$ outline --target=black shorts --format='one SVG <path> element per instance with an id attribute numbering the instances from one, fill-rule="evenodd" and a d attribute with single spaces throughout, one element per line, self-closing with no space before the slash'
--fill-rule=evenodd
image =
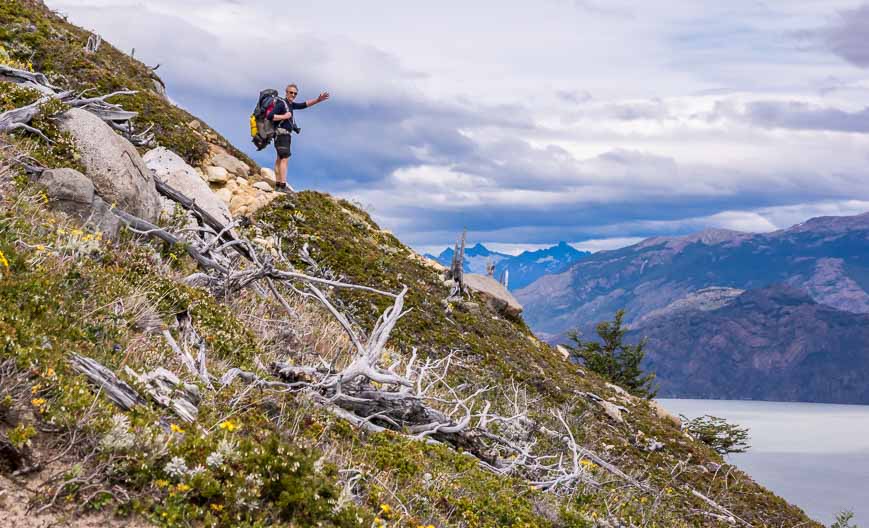
<path id="1" fill-rule="evenodd" d="M 277 154 L 280 159 L 285 159 L 291 156 L 291 134 L 278 134 L 275 138 L 274 143 Z"/>

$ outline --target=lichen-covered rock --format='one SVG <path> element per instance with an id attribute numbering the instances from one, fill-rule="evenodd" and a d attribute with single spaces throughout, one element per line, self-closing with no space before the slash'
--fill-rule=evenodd
<path id="1" fill-rule="evenodd" d="M 161 147 L 148 151 L 143 158 L 148 168 L 154 171 L 155 175 L 164 181 L 170 186 L 192 199 L 201 207 L 223 223 L 229 223 L 232 219 L 228 206 L 221 198 L 217 196 L 199 176 L 195 169 L 186 163 L 180 156 L 165 148 Z M 174 208 L 174 202 L 170 202 L 163 208 L 170 216 Z"/>
<path id="2" fill-rule="evenodd" d="M 100 231 L 111 237 L 116 235 L 120 225 L 120 221 L 111 211 L 110 206 L 96 194 L 92 181 L 78 171 L 68 168 L 61 168 L 43 171 L 37 182 L 45 186 L 50 205 L 53 209 L 58 210 L 87 222 Z"/>
<path id="3" fill-rule="evenodd" d="M 152 176 L 135 147 L 128 141 L 116 133 L 98 117 L 86 111 L 74 108 L 63 114 L 58 121 L 60 128 L 72 135 L 81 156 L 86 172 L 85 176 L 92 181 L 96 194 L 109 204 L 114 204 L 132 214 L 153 222 L 158 220 L 161 209 L 159 195 L 156 190 Z"/>
<path id="4" fill-rule="evenodd" d="M 272 191 L 272 187 L 266 182 L 264 181 L 254 182 L 253 187 L 260 190 L 264 192 L 270 192 Z"/>
<path id="5" fill-rule="evenodd" d="M 464 283 L 472 290 L 483 296 L 490 308 L 497 312 L 514 317 L 519 315 L 522 311 L 523 307 L 509 291 L 502 285 L 491 277 L 477 274 L 464 274 Z"/>

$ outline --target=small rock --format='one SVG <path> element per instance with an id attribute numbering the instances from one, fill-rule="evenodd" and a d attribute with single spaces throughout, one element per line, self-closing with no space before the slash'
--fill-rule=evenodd
<path id="1" fill-rule="evenodd" d="M 240 177 L 235 178 L 235 180 L 239 186 L 246 186 L 248 185 L 248 181 L 246 178 Z"/>
<path id="2" fill-rule="evenodd" d="M 272 188 L 270 184 L 264 181 L 258 181 L 253 184 L 253 187 L 260 190 L 264 192 L 271 192 Z"/>
<path id="3" fill-rule="evenodd" d="M 569 359 L 571 354 L 568 348 L 562 345 L 556 345 L 556 350 L 562 355 L 565 360 Z"/>
<path id="4" fill-rule="evenodd" d="M 231 211 L 239 210 L 243 207 L 247 207 L 251 204 L 253 200 L 249 195 L 245 194 L 234 194 L 230 201 L 230 207 Z"/>
<path id="5" fill-rule="evenodd" d="M 186 125 L 190 128 L 194 130 L 198 130 L 201 128 L 201 124 L 199 120 L 193 119 Z"/>
<path id="6" fill-rule="evenodd" d="M 273 185 L 275 184 L 276 180 L 275 174 L 273 170 L 268 168 L 261 168 L 260 172 L 260 176 L 262 180 L 267 182 Z"/>
<path id="7" fill-rule="evenodd" d="M 210 166 L 206 168 L 207 179 L 211 183 L 223 183 L 227 182 L 229 178 L 229 174 L 227 170 L 222 167 Z"/>
<path id="8" fill-rule="evenodd" d="M 225 168 L 229 172 L 238 177 L 244 177 L 248 175 L 250 171 L 249 166 L 245 163 L 221 149 L 211 157 L 211 164 L 217 166 Z"/>
<path id="9" fill-rule="evenodd" d="M 662 404 L 655 400 L 649 400 L 649 404 L 654 414 L 663 421 L 668 422 L 675 427 L 681 429 L 682 425 L 682 422 L 680 418 L 674 415 L 664 408 Z"/>
<path id="10" fill-rule="evenodd" d="M 604 400 L 605 401 L 598 402 L 608 416 L 615 421 L 619 423 L 624 423 L 624 420 L 622 416 L 620 407 L 608 401 Z"/>
<path id="11" fill-rule="evenodd" d="M 226 203 L 230 202 L 232 198 L 232 192 L 227 188 L 225 187 L 215 191 L 215 195 L 221 200 Z"/>
<path id="12" fill-rule="evenodd" d="M 481 309 L 479 304 L 474 302 L 464 301 L 458 304 L 461 308 L 461 309 L 469 313 L 476 314 L 481 314 Z"/>

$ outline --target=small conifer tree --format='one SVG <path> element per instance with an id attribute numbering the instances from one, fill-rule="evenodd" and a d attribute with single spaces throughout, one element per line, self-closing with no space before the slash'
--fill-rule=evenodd
<path id="1" fill-rule="evenodd" d="M 694 438 L 708 445 L 721 455 L 746 452 L 750 447 L 748 443 L 749 437 L 749 430 L 745 427 L 729 423 L 725 419 L 709 415 L 688 419 L 685 415 L 680 415 L 683 422 L 683 431 L 687 432 Z"/>
<path id="2" fill-rule="evenodd" d="M 627 330 L 622 326 L 625 310 L 618 310 L 613 321 L 604 321 L 597 324 L 596 330 L 601 342 L 583 341 L 578 331 L 570 332 L 569 337 L 574 343 L 570 348 L 573 356 L 587 368 L 603 376 L 614 383 L 623 387 L 633 394 L 650 399 L 654 398 L 658 390 L 653 385 L 655 373 L 644 373 L 640 366 L 645 354 L 645 338 L 635 345 L 624 344 L 624 337 Z"/>

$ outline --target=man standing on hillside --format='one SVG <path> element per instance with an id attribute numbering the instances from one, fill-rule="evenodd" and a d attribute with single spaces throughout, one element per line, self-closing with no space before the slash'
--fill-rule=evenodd
<path id="1" fill-rule="evenodd" d="M 277 158 L 275 164 L 276 192 L 287 192 L 286 177 L 288 160 L 291 155 L 291 134 L 294 130 L 298 134 L 301 130 L 296 126 L 293 115 L 293 110 L 304 109 L 329 99 L 330 95 L 326 92 L 321 93 L 317 98 L 300 103 L 293 102 L 298 93 L 298 88 L 296 84 L 291 84 L 286 87 L 285 99 L 278 98 L 273 113 L 272 119 L 276 127 L 275 146 L 277 153 Z"/>

